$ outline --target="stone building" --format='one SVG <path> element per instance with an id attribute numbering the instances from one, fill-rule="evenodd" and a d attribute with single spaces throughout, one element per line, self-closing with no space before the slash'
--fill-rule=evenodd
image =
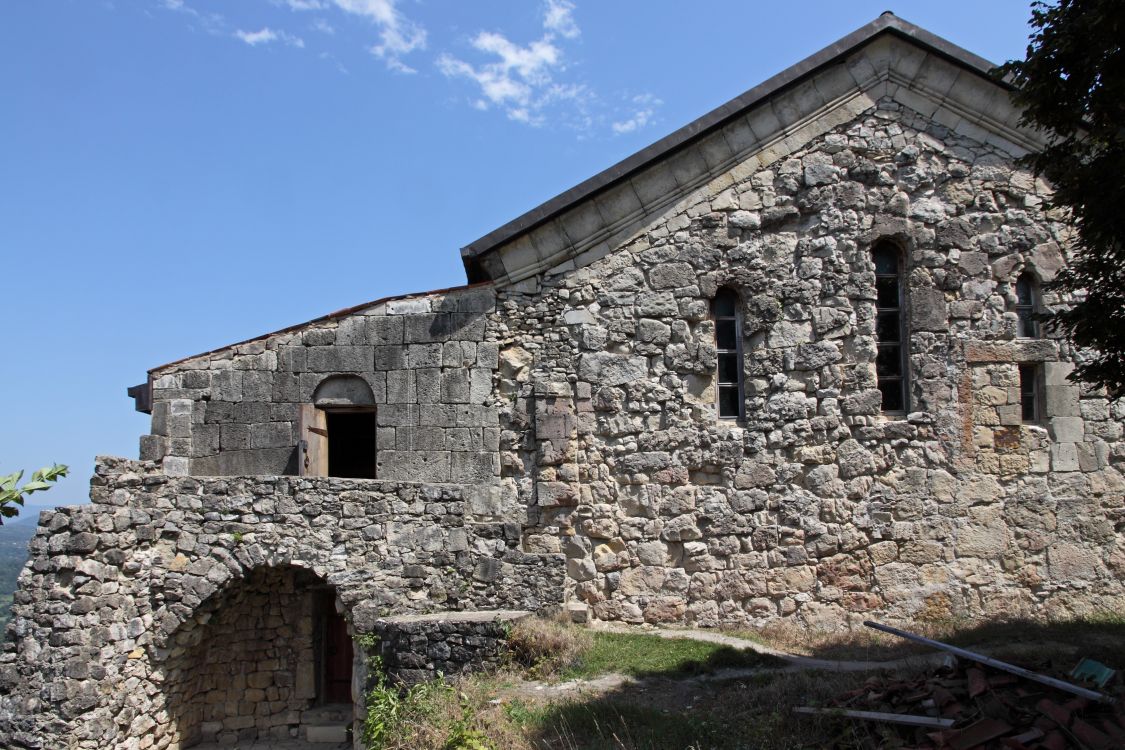
<path id="1" fill-rule="evenodd" d="M 0 662 L 0 745 L 24 748 L 181 748 L 202 741 L 308 734 L 317 707 L 360 701 L 363 662 L 350 637 L 387 631 L 388 616 L 455 611 L 535 610 L 561 605 L 576 619 L 712 627 L 789 620 L 811 628 L 838 628 L 869 617 L 892 620 L 1070 615 L 1125 604 L 1123 404 L 1066 380 L 1078 354 L 1039 325 L 1034 314 L 1068 303 L 1044 288 L 1066 262 L 1068 227 L 1043 205 L 1050 188 L 1014 163 L 1042 138 L 1020 125 L 1007 88 L 988 74 L 991 64 L 887 13 L 837 43 L 461 250 L 469 286 L 377 301 L 154 369 L 132 395 L 153 420 L 138 461 L 102 459 L 92 483 L 91 504 L 43 514 Z M 457 670 L 489 634 L 446 625 L 399 640 L 404 668 Z"/>

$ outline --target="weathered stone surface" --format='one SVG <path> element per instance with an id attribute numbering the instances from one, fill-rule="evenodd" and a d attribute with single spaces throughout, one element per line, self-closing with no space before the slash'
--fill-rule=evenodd
<path id="1" fill-rule="evenodd" d="M 597 383 L 608 386 L 622 385 L 645 377 L 647 373 L 647 361 L 641 357 L 629 357 L 608 353 L 583 354 L 578 369 L 578 376 L 582 379 L 592 383 Z"/>

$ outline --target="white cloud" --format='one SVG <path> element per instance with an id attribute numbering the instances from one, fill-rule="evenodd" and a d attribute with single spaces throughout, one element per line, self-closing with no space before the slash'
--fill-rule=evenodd
<path id="1" fill-rule="evenodd" d="M 318 18 L 313 21 L 312 28 L 315 30 L 328 35 L 331 35 L 335 34 L 335 28 L 322 18 Z"/>
<path id="2" fill-rule="evenodd" d="M 279 41 L 294 47 L 303 48 L 305 44 L 303 40 L 282 30 L 275 30 L 268 27 L 264 27 L 258 31 L 248 32 L 241 30 L 234 31 L 234 35 L 250 46 L 257 46 L 261 44 L 268 44 Z"/>
<path id="3" fill-rule="evenodd" d="M 580 35 L 580 31 L 572 15 L 575 6 L 567 0 L 547 0 L 547 6 L 544 29 L 555 32 L 568 39 L 576 38 Z"/>
<path id="4" fill-rule="evenodd" d="M 626 134 L 643 128 L 650 123 L 655 113 L 656 108 L 663 104 L 661 100 L 650 94 L 643 94 L 632 98 L 633 110 L 629 116 L 622 120 L 613 122 L 611 126 L 615 134 Z"/>
<path id="5" fill-rule="evenodd" d="M 225 19 L 220 13 L 202 12 L 186 4 L 185 0 L 161 0 L 159 5 L 169 11 L 183 14 L 193 20 L 189 22 L 193 27 L 196 25 L 207 33 L 215 35 L 225 35 Z"/>
<path id="6" fill-rule="evenodd" d="M 336 6 L 345 12 L 367 18 L 380 28 L 380 42 L 369 49 L 372 53 L 384 61 L 389 68 L 398 72 L 412 73 L 417 71 L 402 61 L 403 57 L 416 50 L 425 49 L 427 38 L 427 33 L 424 27 L 405 17 L 395 6 L 396 0 L 333 0 Z"/>
<path id="7" fill-rule="evenodd" d="M 470 42 L 474 49 L 495 59 L 477 66 L 448 54 L 441 55 L 437 62 L 439 70 L 449 78 L 466 78 L 476 83 L 482 96 L 472 103 L 481 110 L 493 106 L 503 108 L 510 119 L 534 125 L 543 124 L 546 120 L 545 109 L 550 105 L 564 101 L 583 102 L 591 97 L 587 87 L 580 85 L 559 85 L 554 80 L 554 75 L 565 70 L 563 50 L 556 44 L 557 34 L 571 40 L 580 34 L 571 14 L 574 7 L 568 0 L 547 0 L 542 37 L 525 46 L 514 43 L 500 32 L 480 32 Z"/>
<path id="8" fill-rule="evenodd" d="M 323 9 L 326 6 L 319 0 L 285 0 L 285 4 L 293 11 L 306 11 Z"/>

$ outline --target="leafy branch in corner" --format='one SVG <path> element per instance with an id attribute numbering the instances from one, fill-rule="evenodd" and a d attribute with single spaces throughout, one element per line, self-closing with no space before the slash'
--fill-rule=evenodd
<path id="1" fill-rule="evenodd" d="M 59 479 L 66 476 L 69 470 L 66 465 L 57 464 L 34 471 L 29 482 L 20 487 L 19 483 L 24 474 L 22 470 L 12 474 L 0 476 L 0 525 L 4 524 L 2 518 L 11 518 L 17 516 L 20 508 L 24 505 L 24 496 L 48 489 Z"/>
<path id="2" fill-rule="evenodd" d="M 997 71 L 1016 87 L 1012 97 L 1024 108 L 1021 123 L 1046 134 L 1047 146 L 1020 159 L 1022 163 L 1047 179 L 1055 190 L 1048 207 L 1064 210 L 1076 234 L 1073 260 L 1047 287 L 1076 300 L 1074 305 L 1047 315 L 1052 326 L 1083 351 L 1072 377 L 1092 385 L 1108 387 L 1112 396 L 1125 394 L 1125 210 L 1125 48 L 1125 4 L 1117 0 L 1060 0 L 1056 3 L 1033 2 L 1030 24 L 1033 30 L 1025 60 L 1010 61 Z"/>

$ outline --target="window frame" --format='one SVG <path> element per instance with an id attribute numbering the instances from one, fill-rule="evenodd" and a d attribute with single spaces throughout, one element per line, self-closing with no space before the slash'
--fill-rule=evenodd
<path id="1" fill-rule="evenodd" d="M 715 328 L 716 363 L 715 368 L 715 402 L 716 414 L 720 420 L 742 422 L 745 418 L 745 380 L 743 350 L 743 328 L 741 296 L 732 287 L 724 286 L 717 290 L 712 300 L 711 308 L 712 318 Z M 725 348 L 720 345 L 719 333 L 720 321 L 734 321 L 734 348 Z M 737 414 L 723 414 L 723 390 L 736 390 L 738 407 Z M 736 381 L 722 381 L 722 374 L 724 357 L 733 357 L 736 363 Z M 718 311 L 720 298 L 724 295 L 729 295 L 733 303 L 733 315 L 720 315 Z"/>
<path id="2" fill-rule="evenodd" d="M 908 343 L 909 339 L 906 319 L 907 307 L 905 284 L 905 254 L 902 248 L 896 243 L 886 239 L 881 239 L 874 243 L 870 251 L 870 259 L 873 267 L 875 279 L 875 310 L 876 372 L 877 386 L 881 393 L 881 414 L 893 416 L 905 416 L 910 410 L 910 377 Z M 879 355 L 884 347 L 896 346 L 898 350 L 899 375 L 894 376 L 881 375 L 878 371 Z M 878 293 L 879 279 L 894 279 L 896 284 L 897 307 L 881 307 Z M 879 325 L 880 316 L 894 313 L 898 316 L 897 339 L 885 341 L 879 339 L 880 332 Z M 888 409 L 885 404 L 886 400 L 883 383 L 898 381 L 899 389 L 902 406 L 900 409 Z M 896 265 L 895 274 L 880 273 L 876 255 L 885 250 L 893 253 Z"/>
<path id="3" fill-rule="evenodd" d="M 1038 280 L 1032 272 L 1025 271 L 1017 277 L 1015 284 L 1015 294 L 1016 298 L 1015 311 L 1017 317 L 1016 330 L 1016 337 L 1022 339 L 1037 339 L 1041 337 L 1041 328 L 1036 317 L 1040 310 L 1040 297 Z M 1028 301 L 1021 299 L 1021 285 L 1026 285 Z M 1026 331 L 1026 326 L 1030 326 L 1030 333 Z"/>
<path id="4" fill-rule="evenodd" d="M 1044 422 L 1044 404 L 1042 382 L 1042 375 L 1043 369 L 1039 363 L 1033 362 L 1022 362 L 1017 364 L 1017 371 L 1019 382 L 1020 405 L 1021 411 L 1021 423 L 1027 425 L 1038 425 Z"/>

